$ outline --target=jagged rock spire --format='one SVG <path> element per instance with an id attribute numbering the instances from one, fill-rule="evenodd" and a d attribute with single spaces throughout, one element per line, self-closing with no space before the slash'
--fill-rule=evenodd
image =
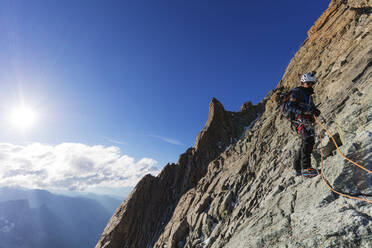
<path id="1" fill-rule="evenodd" d="M 210 101 L 209 108 L 208 119 L 205 126 L 202 130 L 198 135 L 196 139 L 195 146 L 196 150 L 208 150 L 220 147 L 229 143 L 228 139 L 234 131 L 233 129 L 233 125 L 231 116 L 226 112 L 223 106 L 216 98 L 212 98 L 211 103 Z"/>
<path id="2" fill-rule="evenodd" d="M 252 108 L 252 111 L 229 112 L 225 110 L 223 106 L 216 98 L 212 98 L 209 107 L 209 111 L 207 123 L 196 139 L 195 146 L 189 149 L 179 157 L 177 164 L 169 164 L 165 166 L 160 174 L 156 177 L 149 175 L 145 176 L 137 185 L 125 202 L 118 208 L 105 229 L 96 247 L 97 248 L 148 247 L 152 247 L 157 240 L 160 234 L 159 230 L 162 230 L 168 223 L 178 202 L 185 193 L 196 185 L 201 178 L 206 174 L 208 164 L 220 154 L 233 141 L 240 136 L 245 126 L 249 125 L 257 115 L 256 111 L 263 108 Z M 186 221 L 176 224 L 184 231 Z M 180 231 L 177 229 L 174 235 L 179 235 Z"/>

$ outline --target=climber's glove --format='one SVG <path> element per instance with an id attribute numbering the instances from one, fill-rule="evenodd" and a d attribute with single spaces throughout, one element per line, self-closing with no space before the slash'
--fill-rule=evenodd
<path id="1" fill-rule="evenodd" d="M 303 112 L 303 115 L 307 115 L 312 116 L 314 114 L 312 110 L 307 111 Z"/>
<path id="2" fill-rule="evenodd" d="M 319 116 L 321 112 L 319 111 L 321 110 L 319 110 L 315 108 L 316 109 L 314 109 L 307 111 L 303 112 L 304 115 L 311 115 L 309 116 L 315 115 L 317 117 Z"/>
<path id="3" fill-rule="evenodd" d="M 312 112 L 313 112 L 313 113 L 317 118 L 321 113 L 321 111 L 319 109 L 315 108 Z"/>

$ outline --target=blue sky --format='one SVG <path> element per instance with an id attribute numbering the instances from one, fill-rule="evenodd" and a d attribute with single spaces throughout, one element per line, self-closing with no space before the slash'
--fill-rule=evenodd
<path id="1" fill-rule="evenodd" d="M 27 149 L 47 154 L 42 148 L 49 151 L 51 161 L 59 154 L 58 145 L 69 144 L 77 154 L 78 160 L 97 150 L 122 161 L 125 156 L 132 159 L 127 166 L 144 166 L 146 172 L 155 171 L 155 167 L 161 168 L 168 162 L 176 162 L 180 154 L 193 145 L 197 134 L 203 128 L 208 116 L 208 104 L 213 96 L 219 99 L 227 110 L 237 111 L 244 102 L 250 101 L 257 103 L 279 82 L 290 60 L 306 38 L 306 33 L 330 2 L 325 0 L 309 1 L 242 1 L 202 0 L 62 1 L 27 1 L 5 0 L 0 2 L 0 143 L 6 144 L 3 153 Z M 9 111 L 22 102 L 33 109 L 38 117 L 34 125 L 26 130 L 19 130 L 8 123 Z M 39 163 L 29 158 L 31 152 L 14 157 L 18 161 L 24 159 Z M 98 169 L 77 163 L 79 168 Z M 140 177 L 140 172 L 135 172 L 137 176 L 133 180 Z M 14 161 L 9 159 L 10 168 Z M 20 166 L 27 172 L 27 166 Z M 118 149 L 108 149 L 113 146 Z"/>

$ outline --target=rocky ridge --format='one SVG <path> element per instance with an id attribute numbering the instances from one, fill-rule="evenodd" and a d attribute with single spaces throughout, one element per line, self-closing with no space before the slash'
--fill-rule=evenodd
<path id="1" fill-rule="evenodd" d="M 288 66 L 282 79 L 277 86 L 257 107 L 247 103 L 238 113 L 226 112 L 217 100 L 212 100 L 207 124 L 198 136 L 195 146 L 179 157 L 178 164 L 168 164 L 157 177 L 147 176 L 140 181 L 130 196 L 115 212 L 96 247 L 249 247 L 372 247 L 372 204 L 340 197 L 327 189 L 320 177 L 309 179 L 292 176 L 292 159 L 299 140 L 279 113 L 279 108 L 283 94 L 298 84 L 299 75 L 308 71 L 317 71 L 318 82 L 315 87 L 315 101 L 322 113 L 320 120 L 337 136 L 340 148 L 344 154 L 371 170 L 372 164 L 372 0 L 332 0 L 328 8 L 309 31 L 307 38 Z M 325 132 L 321 130 L 322 142 L 317 141 L 312 160 L 315 167 L 320 167 L 320 147 L 325 148 L 324 175 L 332 186 L 339 191 L 372 199 L 372 176 L 361 170 L 337 155 Z M 241 138 L 240 133 L 250 122 L 251 126 Z"/>
<path id="2" fill-rule="evenodd" d="M 207 122 L 204 128 L 198 135 L 194 147 L 188 149 L 184 154 L 180 155 L 178 162 L 175 164 L 167 164 L 158 176 L 147 175 L 140 181 L 124 203 L 117 209 L 104 231 L 96 247 L 152 247 L 171 217 L 177 204 L 182 196 L 190 189 L 196 186 L 199 180 L 206 174 L 208 164 L 213 160 L 232 143 L 241 138 L 244 128 L 251 124 L 264 110 L 264 104 L 267 99 L 257 105 L 253 105 L 249 102 L 245 103 L 239 112 L 234 112 L 226 111 L 223 106 L 217 99 L 213 98 L 209 105 L 209 114 Z"/>

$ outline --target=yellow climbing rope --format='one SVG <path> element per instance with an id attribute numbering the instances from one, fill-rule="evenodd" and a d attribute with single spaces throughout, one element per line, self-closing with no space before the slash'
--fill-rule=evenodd
<path id="1" fill-rule="evenodd" d="M 323 169 L 323 148 L 321 148 L 321 175 L 322 179 L 325 184 L 331 191 L 344 197 L 346 197 L 352 199 L 364 201 L 370 203 L 372 203 L 372 200 L 370 200 L 345 194 L 337 191 L 330 186 L 326 180 L 324 176 Z M 339 154 L 345 159 L 362 169 L 372 174 L 372 171 L 367 169 L 361 165 L 358 164 L 353 161 L 345 156 L 340 150 L 335 140 L 327 128 L 314 116 L 315 119 L 328 134 L 331 138 L 336 147 Z M 318 134 L 320 141 L 321 144 L 322 142 L 321 136 L 320 132 L 320 129 L 318 129 Z"/>

